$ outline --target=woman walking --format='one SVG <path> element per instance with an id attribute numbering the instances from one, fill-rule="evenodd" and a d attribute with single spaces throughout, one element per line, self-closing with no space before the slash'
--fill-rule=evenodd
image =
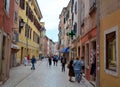
<path id="1" fill-rule="evenodd" d="M 73 78 L 75 76 L 73 66 L 73 59 L 72 57 L 68 65 L 69 73 L 69 81 L 71 82 L 75 82 L 72 80 L 72 76 Z"/>

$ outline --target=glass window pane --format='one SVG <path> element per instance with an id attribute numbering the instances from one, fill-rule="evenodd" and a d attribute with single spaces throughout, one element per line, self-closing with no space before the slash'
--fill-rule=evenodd
<path id="1" fill-rule="evenodd" d="M 116 63 L 117 65 L 116 56 L 116 32 L 114 32 L 116 31 L 112 32 L 108 34 L 106 34 L 106 68 L 110 70 L 116 71 L 117 67 Z"/>

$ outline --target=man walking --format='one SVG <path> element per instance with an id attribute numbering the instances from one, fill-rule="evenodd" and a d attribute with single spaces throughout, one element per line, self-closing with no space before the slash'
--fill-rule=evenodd
<path id="1" fill-rule="evenodd" d="M 35 65 L 34 65 L 36 62 L 35 56 L 33 54 L 31 61 L 32 65 L 31 70 L 35 70 Z"/>
<path id="2" fill-rule="evenodd" d="M 78 57 L 77 56 L 76 60 L 74 60 L 73 64 L 75 76 L 75 79 L 79 84 L 81 79 L 82 78 L 81 75 L 81 70 L 82 64 Z"/>
<path id="3" fill-rule="evenodd" d="M 65 70 L 66 58 L 64 57 L 61 58 L 62 68 L 62 73 L 64 71 L 65 73 Z"/>

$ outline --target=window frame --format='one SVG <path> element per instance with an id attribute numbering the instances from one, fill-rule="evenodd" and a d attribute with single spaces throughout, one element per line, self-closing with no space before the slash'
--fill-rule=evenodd
<path id="1" fill-rule="evenodd" d="M 105 73 L 115 76 L 118 76 L 118 63 L 119 65 L 118 60 L 118 26 L 115 26 L 109 29 L 104 32 L 104 49 L 105 47 L 104 52 L 104 67 Z M 116 39 L 116 71 L 111 70 L 106 68 L 107 67 L 106 64 L 107 63 L 106 58 L 106 49 L 107 51 L 106 46 L 106 35 L 115 31 Z"/>

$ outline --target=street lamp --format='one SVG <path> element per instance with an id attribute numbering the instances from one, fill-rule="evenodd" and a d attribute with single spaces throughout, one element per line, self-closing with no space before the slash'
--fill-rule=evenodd
<path id="1" fill-rule="evenodd" d="M 20 21 L 19 27 L 20 29 L 24 27 L 25 22 L 24 22 L 22 18 Z"/>
<path id="2" fill-rule="evenodd" d="M 21 29 L 20 30 L 24 27 L 25 23 L 23 19 L 20 19 L 19 24 L 19 28 L 12 28 L 13 30 L 17 29 Z"/>
<path id="3" fill-rule="evenodd" d="M 15 43 L 18 42 L 18 28 L 20 32 L 21 30 L 24 26 L 25 22 L 24 23 L 23 19 L 20 19 L 19 23 L 19 27 L 17 28 L 12 28 L 12 36 L 13 40 L 11 40 Z"/>

